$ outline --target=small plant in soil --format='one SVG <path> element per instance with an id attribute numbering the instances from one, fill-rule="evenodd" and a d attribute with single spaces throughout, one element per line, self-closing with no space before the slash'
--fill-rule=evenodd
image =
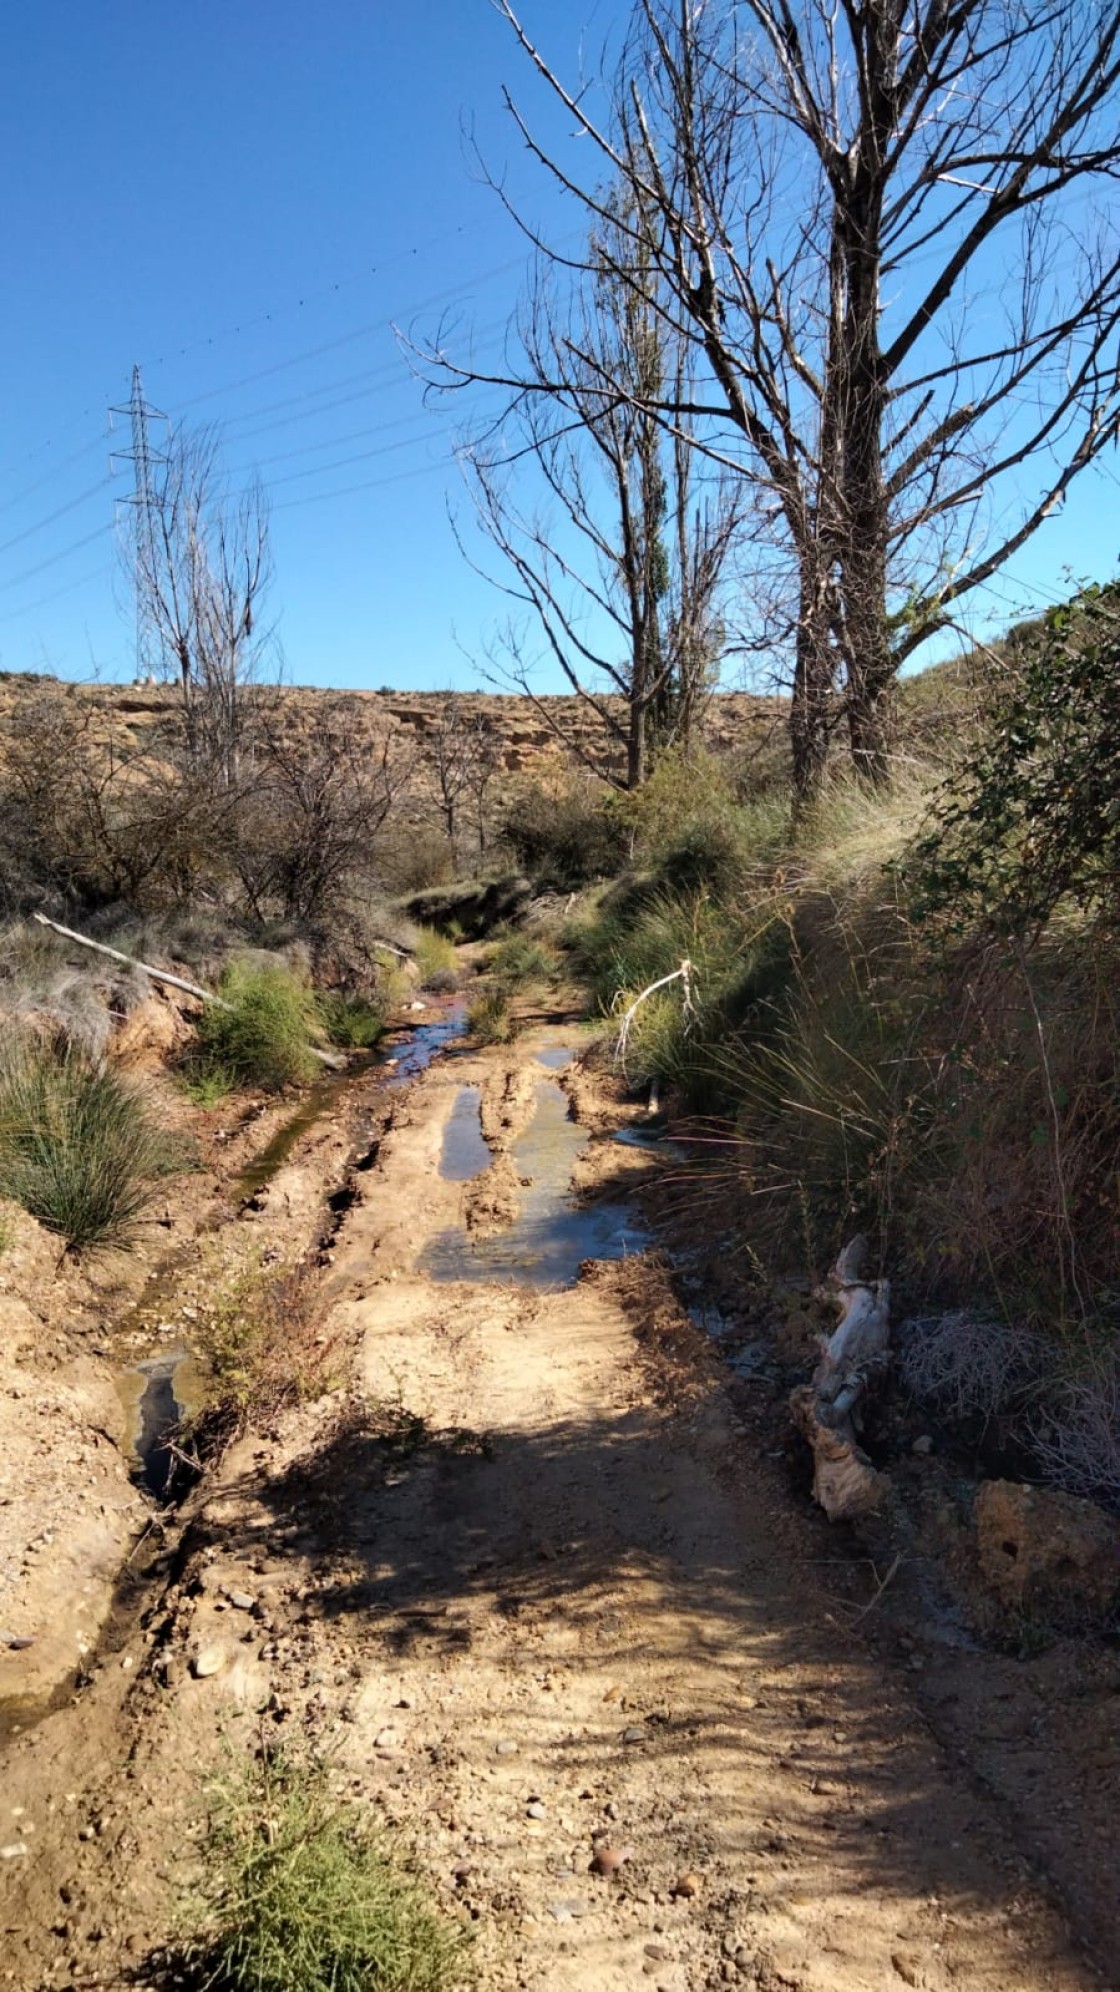
<path id="1" fill-rule="evenodd" d="M 143 1099 L 112 1072 L 72 1050 L 62 1053 L 28 1043 L 7 1048 L 0 1064 L 0 1191 L 74 1248 L 128 1244 L 135 1227 L 156 1191 L 158 1182 L 179 1164 L 171 1143 L 155 1124 Z"/>
<path id="2" fill-rule="evenodd" d="M 201 1905 L 206 1929 L 181 1953 L 182 1977 L 201 1992 L 392 1992 L 446 1992 L 466 1980 L 466 1936 L 437 1915 L 418 1886 L 392 1858 L 365 1812 L 332 1796 L 325 1766 L 314 1760 L 296 1760 L 263 1748 L 253 1764 L 211 1789 L 211 1809 L 202 1848 L 206 1877 Z"/>
<path id="3" fill-rule="evenodd" d="M 556 970 L 556 958 L 548 948 L 517 933 L 510 933 L 496 944 L 487 965 L 488 972 L 504 989 L 511 990 L 552 979 Z"/>

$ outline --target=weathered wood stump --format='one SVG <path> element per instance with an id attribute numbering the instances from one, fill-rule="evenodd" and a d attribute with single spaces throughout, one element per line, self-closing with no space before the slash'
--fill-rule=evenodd
<path id="1" fill-rule="evenodd" d="M 820 1338 L 821 1358 L 811 1383 L 797 1387 L 790 1400 L 793 1419 L 808 1440 L 814 1456 L 814 1497 L 831 1520 L 852 1519 L 878 1510 L 889 1483 L 874 1467 L 858 1442 L 861 1404 L 872 1381 L 887 1366 L 889 1339 L 889 1281 L 862 1278 L 868 1247 L 862 1235 L 852 1240 L 841 1252 L 827 1290 L 842 1308 L 842 1319 L 830 1338 Z"/>

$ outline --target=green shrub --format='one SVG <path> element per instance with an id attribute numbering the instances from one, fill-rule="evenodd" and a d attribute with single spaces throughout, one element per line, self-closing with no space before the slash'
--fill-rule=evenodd
<path id="1" fill-rule="evenodd" d="M 467 1012 L 467 1026 L 470 1036 L 484 1046 L 511 1042 L 517 1028 L 510 1012 L 508 993 L 500 988 L 492 987 L 483 992 L 469 1004 Z"/>
<path id="2" fill-rule="evenodd" d="M 0 1191 L 75 1248 L 127 1243 L 136 1223 L 153 1197 L 158 1179 L 176 1165 L 171 1145 L 155 1125 L 143 1100 L 110 1070 L 93 1064 L 76 1052 L 59 1053 L 27 1043 L 7 1049 L 0 1065 Z"/>
<path id="3" fill-rule="evenodd" d="M 204 1110 L 209 1110 L 217 1106 L 232 1092 L 236 1090 L 237 1082 L 232 1074 L 222 1066 L 197 1064 L 185 1068 L 180 1076 L 181 1088 L 186 1098 L 194 1105 Z"/>
<path id="4" fill-rule="evenodd" d="M 905 871 L 918 912 L 943 914 L 957 930 L 983 922 L 1000 931 L 1027 935 L 1044 925 L 1064 897 L 1116 922 L 1120 901 L 1120 584 L 1091 589 L 1046 616 L 1042 629 L 1027 630 L 1011 648 L 1013 663 L 998 689 L 986 727 L 958 773 L 935 797 L 932 820 L 906 859 Z"/>
<path id="5" fill-rule="evenodd" d="M 547 947 L 519 933 L 513 933 L 504 937 L 495 945 L 487 964 L 487 973 L 508 990 L 552 978 L 556 969 L 556 959 Z"/>
<path id="6" fill-rule="evenodd" d="M 332 1045 L 348 1049 L 366 1049 L 376 1044 L 384 1032 L 384 1011 L 378 1004 L 366 998 L 338 991 L 318 995 L 318 1006 Z"/>
<path id="7" fill-rule="evenodd" d="M 196 1069 L 223 1072 L 237 1085 L 260 1086 L 272 1090 L 309 1079 L 316 1069 L 309 1042 L 323 1024 L 314 995 L 283 966 L 236 961 L 225 971 L 219 990 L 223 1005 L 207 1005 L 198 1021 Z"/>
<path id="8" fill-rule="evenodd" d="M 420 972 L 422 986 L 428 987 L 430 978 L 438 974 L 455 971 L 456 966 L 456 954 L 453 940 L 431 927 L 420 926 L 416 937 L 413 953 Z"/>
<path id="9" fill-rule="evenodd" d="M 206 1870 L 202 1908 L 207 1923 L 183 1959 L 196 1983 L 212 1992 L 396 1992 L 442 1992 L 465 1981 L 465 1933 L 439 1917 L 416 1884 L 394 1864 L 363 1812 L 331 1796 L 324 1766 L 264 1754 L 241 1775 L 226 1780 L 211 1792 L 212 1808 L 202 1849 Z"/>

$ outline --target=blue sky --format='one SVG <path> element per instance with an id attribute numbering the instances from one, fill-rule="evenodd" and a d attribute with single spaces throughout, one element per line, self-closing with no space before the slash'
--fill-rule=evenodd
<path id="1" fill-rule="evenodd" d="M 468 126 L 529 214 L 563 237 L 578 225 L 530 162 L 500 103 L 506 81 L 554 136 L 564 134 L 488 0 L 333 0 L 314 13 L 293 1 L 42 0 L 6 10 L 0 26 L 0 159 L 6 304 L 0 327 L 7 410 L 0 445 L 0 668 L 131 677 L 134 628 L 113 545 L 114 502 L 130 489 L 127 464 L 110 479 L 110 454 L 128 435 L 107 433 L 106 408 L 127 401 L 132 363 L 141 363 L 147 398 L 179 423 L 220 422 L 232 474 L 259 467 L 271 500 L 275 576 L 271 606 L 293 682 L 417 688 L 469 683 L 501 604 L 462 561 L 446 518 L 461 498 L 450 443 L 458 409 L 426 411 L 389 323 L 429 328 L 450 308 L 492 349 L 516 298 L 524 246 L 493 195 L 480 183 L 462 132 Z M 1063 568 L 1101 577 L 1116 570 L 1115 469 L 1111 462 L 1083 485 L 988 599 L 989 614 L 1042 604 L 1061 592 Z M 524 12 L 565 67 L 577 64 L 581 34 L 594 50 L 622 11 L 618 0 L 533 1 Z"/>

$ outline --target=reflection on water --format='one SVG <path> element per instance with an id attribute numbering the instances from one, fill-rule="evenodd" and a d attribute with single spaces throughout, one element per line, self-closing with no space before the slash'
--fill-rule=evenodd
<path id="1" fill-rule="evenodd" d="M 513 1282 L 546 1289 L 573 1284 L 583 1259 L 617 1259 L 644 1249 L 648 1239 L 627 1206 L 610 1204 L 580 1205 L 568 1194 L 573 1163 L 587 1136 L 569 1117 L 566 1097 L 554 1080 L 538 1082 L 534 1118 L 512 1144 L 511 1159 L 518 1176 L 528 1180 L 519 1214 L 507 1230 L 485 1237 L 473 1237 L 457 1226 L 436 1234 L 418 1259 L 418 1268 L 437 1281 Z"/>
<path id="2" fill-rule="evenodd" d="M 463 1182 L 472 1180 L 490 1166 L 491 1154 L 482 1136 L 480 1112 L 480 1088 L 474 1085 L 466 1085 L 460 1088 L 444 1131 L 439 1175 L 445 1180 Z"/>

